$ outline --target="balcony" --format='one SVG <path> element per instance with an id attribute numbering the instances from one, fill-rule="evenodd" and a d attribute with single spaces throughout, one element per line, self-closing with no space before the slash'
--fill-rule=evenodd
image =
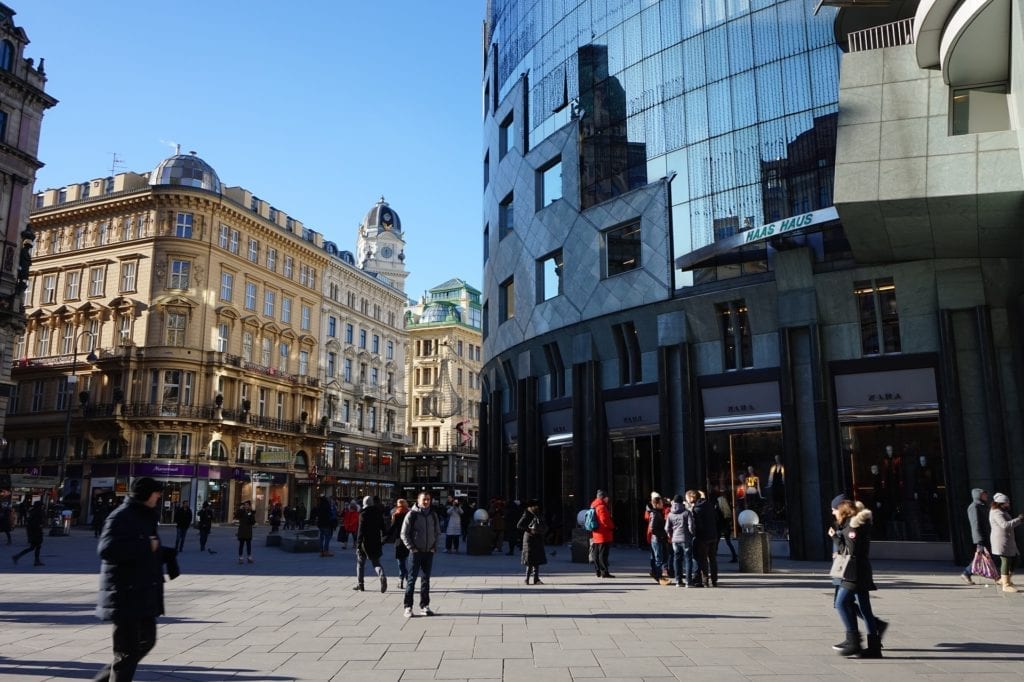
<path id="1" fill-rule="evenodd" d="M 914 17 L 908 17 L 901 20 L 848 33 L 848 49 L 850 53 L 908 45 L 914 43 Z"/>
<path id="2" fill-rule="evenodd" d="M 125 417 L 142 417 L 146 418 L 157 417 L 165 417 L 210 420 L 215 419 L 215 408 L 211 407 L 167 404 L 130 403 L 122 405 L 121 415 Z M 95 409 L 98 416 L 112 416 L 114 411 L 112 405 L 97 405 L 93 406 L 87 406 L 86 410 Z M 103 414 L 107 409 L 110 414 Z"/>

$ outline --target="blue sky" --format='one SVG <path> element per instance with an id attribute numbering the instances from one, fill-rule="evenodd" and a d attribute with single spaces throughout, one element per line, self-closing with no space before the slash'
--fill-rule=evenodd
<path id="1" fill-rule="evenodd" d="M 194 150 L 216 169 L 224 185 L 241 185 L 347 249 L 354 248 L 357 224 L 382 193 L 401 217 L 407 240 L 408 296 L 417 298 L 428 288 L 455 276 L 481 286 L 481 30 L 484 0 L 380 0 L 373 2 L 302 0 L 286 3 L 263 0 L 211 0 L 200 4 L 116 0 L 82 4 L 63 0 L 8 0 L 31 41 L 25 56 L 46 59 L 47 91 L 61 102 L 45 115 L 38 157 L 47 165 L 37 174 L 37 190 L 110 175 L 113 151 L 124 161 L 121 170 L 149 171 L 179 143 L 183 151 Z"/>

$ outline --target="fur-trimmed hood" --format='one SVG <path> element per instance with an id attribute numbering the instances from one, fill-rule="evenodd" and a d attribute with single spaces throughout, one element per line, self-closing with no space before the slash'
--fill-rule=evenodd
<path id="1" fill-rule="evenodd" d="M 872 511 L 866 508 L 861 508 L 850 520 L 849 524 L 851 528 L 857 528 L 872 522 Z"/>

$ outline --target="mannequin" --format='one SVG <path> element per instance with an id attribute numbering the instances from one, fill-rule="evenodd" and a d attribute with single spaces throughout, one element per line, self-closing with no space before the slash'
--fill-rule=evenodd
<path id="1" fill-rule="evenodd" d="M 776 514 L 781 517 L 784 513 L 785 507 L 785 466 L 783 465 L 781 455 L 775 454 L 774 461 L 769 470 L 769 477 L 767 486 L 771 493 L 771 503 Z"/>
<path id="2" fill-rule="evenodd" d="M 884 478 L 879 464 L 871 464 L 870 469 L 871 492 L 870 507 L 876 517 L 873 526 L 873 534 L 876 539 L 886 539 L 887 525 L 890 509 L 885 497 L 886 493 Z"/>
<path id="3" fill-rule="evenodd" d="M 745 492 L 745 498 L 748 508 L 759 512 L 761 504 L 762 496 L 759 478 L 755 472 L 753 466 L 748 466 L 746 474 L 744 478 Z"/>

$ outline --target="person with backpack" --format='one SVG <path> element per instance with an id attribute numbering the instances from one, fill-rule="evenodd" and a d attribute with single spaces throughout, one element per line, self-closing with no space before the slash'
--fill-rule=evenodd
<path id="1" fill-rule="evenodd" d="M 666 509 L 660 494 L 652 491 L 650 501 L 645 510 L 644 517 L 647 524 L 647 537 L 649 544 L 651 557 L 650 561 L 651 567 L 650 575 L 657 583 L 661 584 L 663 571 L 666 563 L 665 558 L 665 548 L 667 537 L 665 523 Z"/>
<path id="2" fill-rule="evenodd" d="M 614 540 L 614 533 L 615 525 L 608 504 L 608 495 L 602 490 L 598 490 L 590 506 L 591 520 L 585 519 L 585 526 L 592 525 L 591 549 L 594 560 L 596 574 L 598 578 L 614 578 L 609 569 L 609 557 L 611 545 Z"/>
<path id="3" fill-rule="evenodd" d="M 678 587 L 689 587 L 693 581 L 693 557 L 692 550 L 695 534 L 695 525 L 691 511 L 686 505 L 682 495 L 676 495 L 672 501 L 670 512 L 665 521 L 666 534 L 672 543 L 675 581 Z"/>

